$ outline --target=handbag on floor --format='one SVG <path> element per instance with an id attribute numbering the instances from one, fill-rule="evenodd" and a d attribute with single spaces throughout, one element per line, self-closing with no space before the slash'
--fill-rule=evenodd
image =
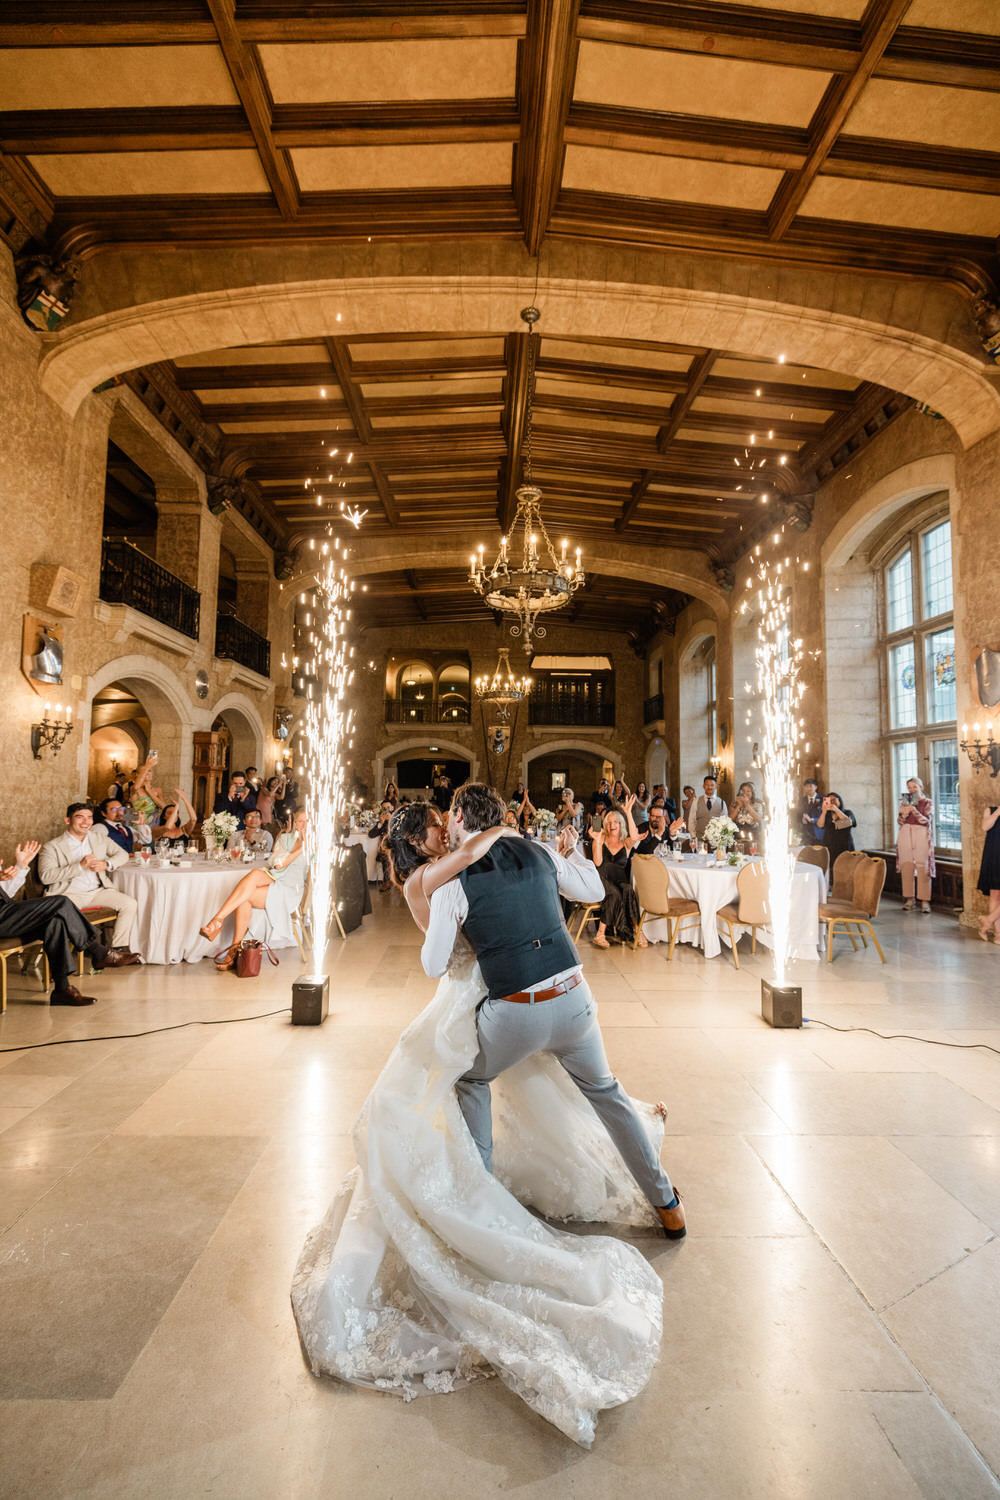
<path id="1" fill-rule="evenodd" d="M 256 939 L 244 939 L 237 952 L 235 966 L 237 977 L 254 977 L 260 974 L 262 955 L 265 951 L 273 966 L 278 966 L 279 960 L 268 945 Z"/>

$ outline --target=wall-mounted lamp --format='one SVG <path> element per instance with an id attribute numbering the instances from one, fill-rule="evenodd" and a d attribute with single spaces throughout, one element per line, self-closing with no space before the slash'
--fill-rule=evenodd
<path id="1" fill-rule="evenodd" d="M 718 782 L 722 763 L 720 757 L 713 755 L 710 759 L 711 772 L 714 779 Z"/>
<path id="2" fill-rule="evenodd" d="M 977 722 L 973 727 L 976 738 L 972 741 L 968 740 L 968 725 L 963 725 L 963 738 L 959 748 L 968 755 L 972 767 L 977 773 L 983 769 L 989 769 L 994 779 L 1000 772 L 1000 742 L 995 741 L 991 726 L 987 726 L 987 738 L 985 742 L 980 738 L 981 728 Z"/>
<path id="3" fill-rule="evenodd" d="M 51 749 L 53 755 L 58 754 L 66 739 L 75 727 L 72 722 L 72 707 L 66 705 L 66 719 L 62 720 L 57 717 L 62 713 L 62 704 L 55 705 L 54 711 L 56 718 L 48 717 L 53 710 L 51 703 L 46 703 L 42 722 L 31 725 L 31 745 L 34 758 L 39 760 L 44 749 Z"/>

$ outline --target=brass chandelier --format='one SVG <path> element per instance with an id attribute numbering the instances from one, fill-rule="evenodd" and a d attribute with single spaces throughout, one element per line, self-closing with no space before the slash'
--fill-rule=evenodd
<path id="1" fill-rule="evenodd" d="M 475 679 L 474 688 L 477 699 L 485 706 L 493 709 L 499 719 L 508 720 L 510 708 L 519 704 L 531 692 L 532 680 L 530 676 L 516 677 L 510 665 L 508 647 L 499 648 L 497 664 L 491 676 L 481 675 Z"/>
<path id="2" fill-rule="evenodd" d="M 528 372 L 525 429 L 523 444 L 523 482 L 516 492 L 517 506 L 509 535 L 500 536 L 499 552 L 491 568 L 486 569 L 483 545 L 471 556 L 469 582 L 490 608 L 514 617 L 509 630 L 514 639 L 521 638 L 526 655 L 532 652 L 534 637 L 545 638 L 546 630 L 537 617 L 563 607 L 585 582 L 581 548 L 575 548 L 575 560 L 569 560 L 567 540 L 563 540 L 558 558 L 541 516 L 542 491 L 532 482 L 531 453 L 537 336 L 533 329 L 541 314 L 535 307 L 526 307 L 519 313 L 528 328 Z"/>

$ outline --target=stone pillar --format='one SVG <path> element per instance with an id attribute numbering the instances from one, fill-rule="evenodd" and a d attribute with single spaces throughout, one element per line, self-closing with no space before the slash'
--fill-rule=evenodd
<path id="1" fill-rule="evenodd" d="M 237 598 L 236 603 L 236 613 L 238 619 L 262 636 L 269 639 L 271 591 L 273 572 L 266 560 L 262 557 L 258 559 L 236 559 Z"/>
<path id="2" fill-rule="evenodd" d="M 199 640 L 204 651 L 210 656 L 214 654 L 218 580 L 218 561 L 222 521 L 211 514 L 205 503 L 203 481 L 189 485 L 157 486 L 157 562 L 191 587 L 197 589 L 201 595 Z"/>

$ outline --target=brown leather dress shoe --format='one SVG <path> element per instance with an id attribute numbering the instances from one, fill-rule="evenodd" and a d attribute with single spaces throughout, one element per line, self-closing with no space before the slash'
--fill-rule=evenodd
<path id="1" fill-rule="evenodd" d="M 671 1240 L 682 1240 L 687 1234 L 684 1209 L 680 1199 L 680 1195 L 676 1194 L 678 1201 L 673 1208 L 659 1207 L 655 1209 L 661 1223 L 665 1237 Z"/>
<path id="2" fill-rule="evenodd" d="M 129 966 L 141 963 L 141 956 L 125 948 L 105 949 L 103 956 L 94 955 L 92 959 L 93 967 L 99 971 L 109 967 L 114 968 Z"/>
<path id="3" fill-rule="evenodd" d="M 52 991 L 50 998 L 50 1005 L 61 1005 L 79 1007 L 89 1006 L 97 1003 L 96 997 L 86 997 L 72 984 L 67 981 L 63 987 Z"/>

